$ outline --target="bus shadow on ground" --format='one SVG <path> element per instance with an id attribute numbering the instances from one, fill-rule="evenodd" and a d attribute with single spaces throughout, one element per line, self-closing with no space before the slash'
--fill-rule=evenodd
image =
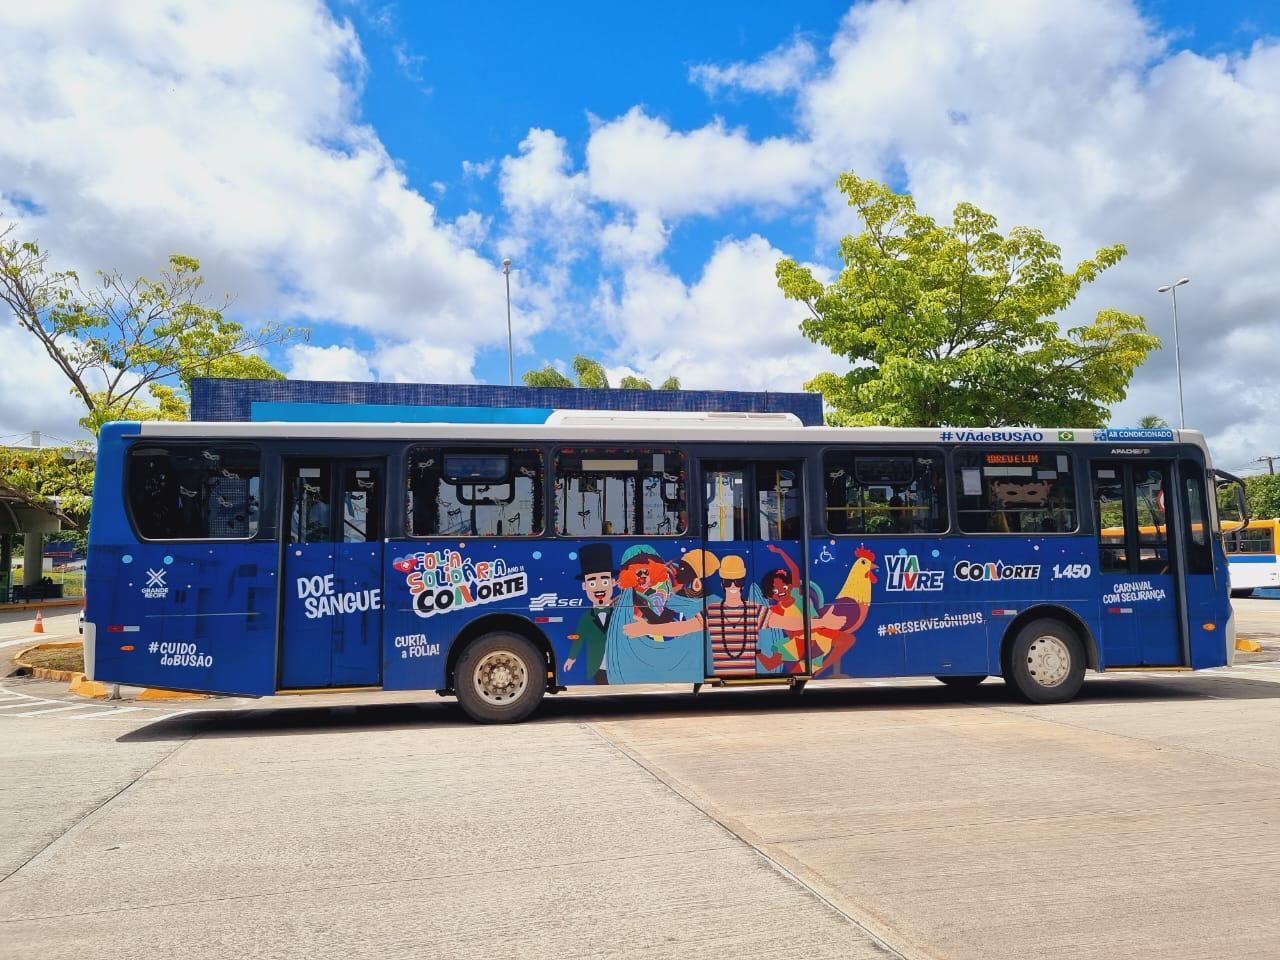
<path id="1" fill-rule="evenodd" d="M 529 723 L 620 721 L 631 719 L 745 715 L 818 710 L 857 713 L 918 708 L 1016 708 L 1025 706 L 1000 680 L 990 680 L 974 690 L 961 692 L 928 681 L 909 685 L 812 687 L 799 694 L 786 689 L 744 689 L 704 691 L 696 697 L 687 690 L 597 694 L 586 692 L 548 697 Z M 416 703 L 377 703 L 198 710 L 151 723 L 118 737 L 119 742 L 169 741 L 211 737 L 287 736 L 368 730 L 474 727 L 452 699 L 434 699 Z M 1075 705 L 1117 702 L 1137 703 L 1280 699 L 1280 684 L 1241 678 L 1212 678 L 1198 675 L 1174 678 L 1112 678 L 1087 680 L 1077 699 L 1059 709 L 1070 710 Z"/>

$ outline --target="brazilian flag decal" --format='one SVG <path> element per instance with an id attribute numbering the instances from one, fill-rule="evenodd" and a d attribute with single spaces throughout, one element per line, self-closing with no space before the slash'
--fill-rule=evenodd
<path id="1" fill-rule="evenodd" d="M 1074 432 L 1067 430 L 1059 430 L 1057 433 L 1057 438 L 1059 442 L 1067 442 L 1074 441 Z"/>

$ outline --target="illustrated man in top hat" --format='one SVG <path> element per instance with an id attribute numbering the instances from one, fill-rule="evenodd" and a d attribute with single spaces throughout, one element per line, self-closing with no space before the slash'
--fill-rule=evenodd
<path id="1" fill-rule="evenodd" d="M 576 637 L 564 664 L 566 674 L 573 666 L 586 646 L 586 673 L 598 684 L 607 684 L 607 666 L 604 660 L 608 624 L 615 600 L 615 577 L 612 568 L 612 545 L 605 543 L 584 545 L 579 551 L 580 572 L 578 578 L 581 582 L 591 609 L 583 614 L 576 627 Z"/>

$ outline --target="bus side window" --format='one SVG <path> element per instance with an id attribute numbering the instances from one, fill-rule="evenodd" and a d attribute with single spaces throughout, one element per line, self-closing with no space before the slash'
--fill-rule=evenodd
<path id="1" fill-rule="evenodd" d="M 1126 573 L 1129 569 L 1126 535 L 1123 477 L 1123 471 L 1115 467 L 1095 466 L 1093 474 L 1094 517 L 1100 543 L 1100 566 L 1103 573 Z"/>
<path id="2" fill-rule="evenodd" d="M 1033 534 L 1075 532 L 1078 528 L 1075 488 L 1070 455 L 1057 451 L 1016 448 L 1002 451 L 957 450 L 954 455 L 957 509 L 960 531 L 972 533 L 987 532 Z"/>
<path id="3" fill-rule="evenodd" d="M 877 452 L 829 451 L 824 455 L 823 466 L 826 527 L 831 534 L 912 534 L 945 532 L 948 527 L 943 461 L 938 451 L 908 449 Z"/>
<path id="4" fill-rule="evenodd" d="M 598 448 L 565 448 L 557 455 L 554 480 L 555 530 L 558 535 L 574 537 L 619 536 L 680 536 L 687 528 L 687 484 L 683 454 L 674 450 Z"/>
<path id="5" fill-rule="evenodd" d="M 1185 552 L 1188 573 L 1205 574 L 1212 572 L 1212 558 L 1209 545 L 1210 530 L 1205 495 L 1205 485 L 1203 469 L 1193 460 L 1181 460 L 1180 467 L 1183 479 L 1184 501 L 1184 511 L 1188 527 Z"/>
<path id="6" fill-rule="evenodd" d="M 130 510 L 139 537 L 150 540 L 250 539 L 257 534 L 260 516 L 261 479 L 260 454 L 256 448 L 192 445 L 136 446 L 129 450 L 126 484 Z"/>
<path id="7" fill-rule="evenodd" d="M 418 447 L 409 451 L 406 489 L 409 532 L 411 536 L 519 537 L 540 535 L 543 528 L 543 458 L 540 450 L 522 449 L 446 450 Z"/>

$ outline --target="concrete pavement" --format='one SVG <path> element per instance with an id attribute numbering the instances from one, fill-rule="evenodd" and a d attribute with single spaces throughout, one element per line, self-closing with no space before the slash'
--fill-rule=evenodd
<path id="1" fill-rule="evenodd" d="M 646 772 L 586 724 L 553 722 L 498 729 L 465 725 L 445 703 L 410 706 L 223 712 L 135 728 L 126 718 L 77 725 L 72 739 L 55 719 L 2 720 L 7 750 L 0 822 L 18 827 L 0 838 L 6 880 L 0 883 L 0 957 L 393 957 L 397 956 L 874 957 L 889 955 L 853 922 Z"/>
<path id="2" fill-rule="evenodd" d="M 326 696 L 127 710 L 76 721 L 83 711 L 0 709 L 0 878 L 0 957 L 227 956 L 659 957 L 1166 958 L 1280 957 L 1280 921 L 1273 907 L 1280 866 L 1280 663 L 1262 661 L 1207 673 L 1094 676 L 1076 703 L 1047 707 L 1016 704 L 997 680 L 964 699 L 932 681 L 879 681 L 812 687 L 800 697 L 783 690 L 621 693 L 584 690 L 550 699 L 537 721 L 517 727 L 487 728 L 464 723 L 452 703 L 409 695 Z M 0 693 L 56 700 L 54 686 L 9 680 Z"/>

